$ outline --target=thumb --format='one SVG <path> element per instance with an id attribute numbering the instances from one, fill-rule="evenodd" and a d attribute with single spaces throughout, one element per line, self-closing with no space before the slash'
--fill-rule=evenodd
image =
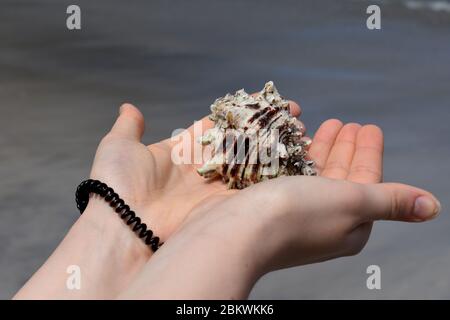
<path id="1" fill-rule="evenodd" d="M 437 216 L 441 209 L 439 201 L 430 193 L 424 190 L 407 185 L 395 183 L 383 183 L 381 184 L 366 185 L 368 193 L 367 202 L 365 207 L 370 209 L 366 212 L 368 220 L 391 220 L 413 222 L 420 222 L 429 220 Z"/>
<path id="2" fill-rule="evenodd" d="M 120 108 L 119 112 L 119 116 L 116 121 L 111 130 L 111 133 L 115 135 L 134 140 L 140 141 L 144 132 L 145 125 L 143 116 L 139 109 L 132 105 L 125 102 Z"/>

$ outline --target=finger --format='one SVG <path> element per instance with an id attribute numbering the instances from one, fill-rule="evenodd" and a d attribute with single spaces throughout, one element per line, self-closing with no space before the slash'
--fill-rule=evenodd
<path id="1" fill-rule="evenodd" d="M 341 121 L 335 119 L 331 119 L 326 121 L 320 126 L 315 135 L 312 143 L 309 150 L 309 154 L 311 159 L 315 161 L 316 167 L 319 172 L 323 169 L 326 163 L 329 154 L 337 136 L 343 125 Z"/>
<path id="2" fill-rule="evenodd" d="M 144 122 L 144 118 L 141 112 L 134 106 L 125 102 L 120 108 L 119 112 L 119 116 L 116 121 L 111 130 L 111 134 L 118 136 L 135 140 L 140 141 L 144 132 L 145 123 Z"/>
<path id="3" fill-rule="evenodd" d="M 347 179 L 354 182 L 363 183 L 378 183 L 382 181 L 383 151 L 383 134 L 381 129 L 374 125 L 364 125 L 359 131 L 356 140 L 356 147 L 355 152 Z"/>
<path id="4" fill-rule="evenodd" d="M 355 150 L 357 135 L 362 125 L 355 123 L 348 123 L 340 131 L 331 150 L 324 168 L 321 175 L 333 179 L 346 179 L 349 173 Z"/>
<path id="5" fill-rule="evenodd" d="M 362 211 L 368 220 L 390 220 L 414 222 L 419 222 L 428 220 L 433 218 L 441 211 L 441 206 L 438 200 L 429 192 L 412 186 L 394 183 L 385 183 L 381 184 L 374 184 L 363 186 L 366 190 L 366 199 L 361 203 L 364 207 Z"/>
<path id="6" fill-rule="evenodd" d="M 295 102 L 290 100 L 289 103 L 289 110 L 291 115 L 295 117 L 299 117 L 300 116 L 302 111 L 300 106 Z"/>

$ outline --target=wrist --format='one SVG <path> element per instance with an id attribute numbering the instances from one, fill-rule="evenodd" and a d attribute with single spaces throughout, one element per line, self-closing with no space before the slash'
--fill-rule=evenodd
<path id="1" fill-rule="evenodd" d="M 127 287 L 142 269 L 153 253 L 149 247 L 140 239 L 133 232 L 103 198 L 93 195 L 90 198 L 87 208 L 73 227 L 71 231 L 73 237 L 78 239 L 89 252 L 84 255 L 83 260 L 84 269 L 88 271 L 92 280 L 91 287 L 86 289 L 90 291 L 95 290 L 99 292 L 104 292 L 104 297 L 110 298 L 114 298 Z"/>
<path id="2" fill-rule="evenodd" d="M 245 237 L 246 241 L 242 242 L 248 247 L 237 244 L 242 250 L 246 250 L 246 253 L 250 258 L 258 277 L 277 269 L 278 262 L 280 253 L 285 247 L 290 245 L 286 238 L 286 233 L 283 231 L 284 227 L 280 223 L 286 222 L 289 218 L 287 212 L 289 211 L 287 205 L 291 199 L 286 199 L 286 194 L 275 189 L 272 193 L 261 193 L 259 197 L 248 201 L 246 194 L 242 193 L 242 198 L 238 197 L 236 203 L 227 206 L 236 209 L 232 212 L 228 213 L 229 218 L 235 220 L 233 224 L 239 227 L 241 231 L 232 233 Z M 264 205 L 255 207 L 254 203 L 264 203 Z M 236 240 L 241 241 L 238 237 Z"/>
<path id="3" fill-rule="evenodd" d="M 150 249 L 126 224 L 108 203 L 102 198 L 96 195 L 92 195 L 85 211 L 77 222 L 79 228 L 83 229 L 95 237 L 105 250 L 114 250 L 118 254 L 123 254 L 124 257 L 128 257 L 138 261 L 143 260 L 148 260 L 153 252 Z"/>
<path id="4" fill-rule="evenodd" d="M 103 200 L 92 197 L 87 208 L 83 214 L 72 227 L 64 239 L 52 255 L 15 296 L 16 299 L 110 299 L 115 297 L 124 290 L 147 262 L 151 252 L 130 230 L 116 214 L 112 208 Z M 67 268 L 72 265 L 79 267 L 80 288 L 73 290 L 66 286 L 68 279 Z"/>
<path id="5" fill-rule="evenodd" d="M 230 212 L 222 211 L 214 211 L 201 214 L 188 223 L 171 237 L 152 259 L 151 263 L 146 265 L 143 270 L 126 291 L 118 298 L 175 299 L 243 299 L 247 298 L 253 286 L 262 274 L 260 268 L 259 258 L 254 251 L 256 245 L 254 235 L 255 226 L 250 226 L 241 219 L 236 220 L 236 215 Z"/>
<path id="6" fill-rule="evenodd" d="M 105 297 L 114 298 L 127 287 L 142 269 L 153 253 L 149 247 L 139 238 L 136 235 L 114 210 L 103 198 L 93 195 L 90 198 L 87 208 L 74 226 L 72 230 L 76 238 L 80 239 L 91 253 L 87 253 L 84 264 L 90 273 L 92 281 L 92 287 L 97 287 L 97 291 L 103 291 Z"/>

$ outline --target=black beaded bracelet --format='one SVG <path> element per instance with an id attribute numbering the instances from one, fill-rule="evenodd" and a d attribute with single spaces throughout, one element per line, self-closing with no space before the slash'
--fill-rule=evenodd
<path id="1" fill-rule="evenodd" d="M 146 224 L 142 222 L 140 218 L 136 216 L 135 212 L 131 210 L 113 189 L 105 184 L 98 180 L 89 179 L 80 183 L 76 191 L 76 199 L 77 207 L 82 215 L 89 201 L 89 197 L 90 193 L 94 193 L 104 198 L 105 201 L 109 203 L 125 222 L 153 251 L 156 251 L 161 245 L 159 237 L 154 237 L 152 230 L 148 229 Z"/>

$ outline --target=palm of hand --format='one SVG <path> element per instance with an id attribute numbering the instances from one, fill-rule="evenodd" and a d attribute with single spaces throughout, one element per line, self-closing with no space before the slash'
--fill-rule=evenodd
<path id="1" fill-rule="evenodd" d="M 130 105 L 124 105 L 121 109 L 121 115 L 111 131 L 102 141 L 98 149 L 90 177 L 102 180 L 114 188 L 119 195 L 123 198 L 164 241 L 186 221 L 199 212 L 204 212 L 235 194 L 237 190 L 227 190 L 225 184 L 218 180 L 208 182 L 197 174 L 195 164 L 174 165 L 171 156 L 174 143 L 169 139 L 147 146 L 140 142 L 144 129 L 143 117 L 137 109 Z M 374 126 L 361 126 L 357 124 L 348 124 L 344 126 L 337 120 L 327 120 L 317 131 L 310 149 L 311 158 L 315 160 L 321 176 L 329 178 L 348 180 L 360 183 L 376 183 L 381 181 L 383 138 L 380 129 Z M 292 104 L 292 114 L 297 116 L 301 113 L 297 104 Z M 212 125 L 205 117 L 203 123 L 204 130 Z M 263 193 L 265 188 L 259 188 Z"/>

